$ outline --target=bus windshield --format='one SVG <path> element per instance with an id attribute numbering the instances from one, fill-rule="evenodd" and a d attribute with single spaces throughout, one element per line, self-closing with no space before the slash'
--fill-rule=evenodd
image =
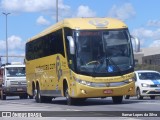
<path id="1" fill-rule="evenodd" d="M 121 72 L 129 69 L 133 67 L 133 59 L 131 42 L 128 30 L 126 29 L 121 30 L 123 29 L 119 30 L 115 30 L 97 31 L 76 31 L 76 37 L 75 35 L 77 50 L 76 56 L 77 60 L 77 68 L 79 72 L 96 73 L 110 73 Z"/>
<path id="2" fill-rule="evenodd" d="M 25 67 L 9 67 L 7 69 L 6 67 L 6 72 L 7 74 L 6 73 L 7 77 L 25 77 Z"/>

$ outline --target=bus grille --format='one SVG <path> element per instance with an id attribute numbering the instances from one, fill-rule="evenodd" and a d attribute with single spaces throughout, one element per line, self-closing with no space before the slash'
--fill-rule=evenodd
<path id="1" fill-rule="evenodd" d="M 10 81 L 11 85 L 26 85 L 26 81 L 11 81 L 11 83 Z"/>

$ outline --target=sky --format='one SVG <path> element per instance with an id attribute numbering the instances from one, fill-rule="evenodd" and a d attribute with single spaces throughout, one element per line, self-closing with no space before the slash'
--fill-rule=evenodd
<path id="1" fill-rule="evenodd" d="M 125 22 L 127 25 L 131 34 L 139 38 L 141 44 L 141 48 L 156 47 L 160 47 L 160 0 L 102 0 L 58 0 L 58 12 L 59 10 L 58 20 L 60 21 L 66 18 L 81 17 L 111 17 L 119 19 Z M 28 39 L 37 34 L 48 27 L 56 23 L 56 0 L 0 0 L 0 56 L 6 55 L 6 17 L 3 13 L 11 13 L 7 17 L 7 26 L 8 48 L 8 55 L 10 56 L 14 55 L 21 56 L 25 56 L 25 44 Z M 9 62 L 22 62 L 24 58 L 13 58 L 9 57 Z M 6 58 L 2 57 L 2 63 L 6 62 Z"/>

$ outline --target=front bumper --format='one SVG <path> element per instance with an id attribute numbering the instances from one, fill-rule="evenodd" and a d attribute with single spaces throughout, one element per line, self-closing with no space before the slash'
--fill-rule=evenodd
<path id="1" fill-rule="evenodd" d="M 152 88 L 148 87 L 149 88 L 142 88 L 141 91 L 141 96 L 160 96 L 160 87 L 156 88 Z"/>
<path id="2" fill-rule="evenodd" d="M 25 87 L 6 87 L 2 89 L 4 90 L 3 91 L 5 95 L 18 95 L 22 94 L 27 93 L 27 88 Z"/>
<path id="3" fill-rule="evenodd" d="M 135 94 L 135 86 L 134 82 L 132 82 L 125 85 L 116 87 L 92 87 L 84 85 L 77 83 L 76 88 L 76 94 L 74 90 L 71 90 L 71 96 L 74 98 L 91 98 L 104 97 L 119 96 L 127 95 L 134 96 Z"/>

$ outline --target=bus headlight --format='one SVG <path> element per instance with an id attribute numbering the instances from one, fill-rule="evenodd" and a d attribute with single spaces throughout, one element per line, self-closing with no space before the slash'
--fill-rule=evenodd
<path id="1" fill-rule="evenodd" d="M 91 82 L 86 81 L 78 79 L 76 79 L 77 82 L 81 84 L 90 86 L 91 84 Z"/>
<path id="2" fill-rule="evenodd" d="M 122 81 L 125 83 L 129 83 L 135 81 L 133 78 L 131 78 L 127 80 Z"/>
<path id="3" fill-rule="evenodd" d="M 84 80 L 76 79 L 77 82 L 81 84 L 93 87 L 104 87 L 108 86 L 108 82 L 107 84 L 105 83 L 101 83 L 89 82 Z"/>

